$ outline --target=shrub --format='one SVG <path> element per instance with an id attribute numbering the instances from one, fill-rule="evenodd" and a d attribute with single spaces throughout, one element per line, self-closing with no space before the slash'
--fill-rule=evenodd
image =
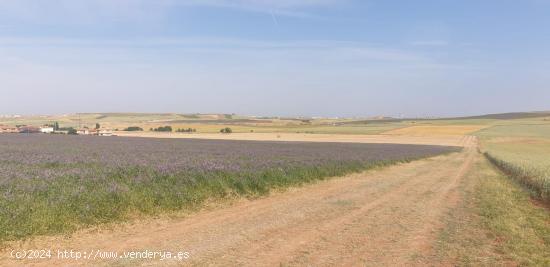
<path id="1" fill-rule="evenodd" d="M 136 126 L 132 126 L 125 128 L 124 131 L 143 131 L 143 128 Z"/>
<path id="2" fill-rule="evenodd" d="M 172 132 L 173 130 L 171 126 L 160 126 L 162 127 L 154 128 L 153 131 L 162 132 Z"/>
<path id="3" fill-rule="evenodd" d="M 189 128 L 185 129 L 177 129 L 176 132 L 188 132 L 186 133 L 196 132 L 196 129 L 192 128 Z"/>
<path id="4" fill-rule="evenodd" d="M 232 133 L 232 129 L 228 127 L 224 128 L 219 131 L 222 133 Z"/>
<path id="5" fill-rule="evenodd" d="M 77 130 L 73 128 L 68 128 L 67 133 L 70 135 L 77 135 Z"/>

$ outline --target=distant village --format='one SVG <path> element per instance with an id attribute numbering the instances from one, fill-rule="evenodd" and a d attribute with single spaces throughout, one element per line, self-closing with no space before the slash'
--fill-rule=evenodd
<path id="1" fill-rule="evenodd" d="M 16 126 L 0 125 L 0 133 L 23 133 L 27 134 L 32 133 L 55 134 L 81 135 L 109 136 L 114 136 L 113 131 L 109 129 L 102 128 L 97 123 L 95 128 L 89 128 L 85 127 L 76 129 L 71 127 L 67 128 L 60 128 L 58 124 L 56 123 L 52 125 L 45 125 L 40 127 L 24 125 Z"/>

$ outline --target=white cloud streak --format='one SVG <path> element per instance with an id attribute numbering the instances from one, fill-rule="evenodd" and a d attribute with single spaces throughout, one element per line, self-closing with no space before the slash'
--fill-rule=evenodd
<path id="1" fill-rule="evenodd" d="M 449 42 L 444 40 L 424 40 L 422 41 L 415 41 L 411 43 L 411 45 L 418 46 L 445 46 L 449 45 Z"/>
<path id="2" fill-rule="evenodd" d="M 193 53 L 198 52 L 205 53 L 209 52 L 224 53 L 258 54 L 281 53 L 291 54 L 297 56 L 301 54 L 308 55 L 315 53 L 333 61 L 350 61 L 373 60 L 397 62 L 428 62 L 427 58 L 416 53 L 403 50 L 382 47 L 359 42 L 319 40 L 287 41 L 247 40 L 248 39 L 214 38 L 205 37 L 203 38 L 159 38 L 107 40 L 103 39 L 52 38 L 0 38 L 0 48 L 8 48 L 65 49 L 99 49 L 103 50 L 122 49 L 130 51 L 134 49 L 169 49 L 184 52 Z"/>
<path id="3" fill-rule="evenodd" d="M 96 23 L 107 18 L 125 21 L 155 19 L 161 17 L 171 9 L 178 7 L 185 7 L 190 8 L 201 7 L 234 9 L 249 12 L 257 12 L 269 14 L 275 11 L 280 16 L 311 18 L 316 17 L 306 12 L 307 8 L 329 7 L 347 2 L 347 0 L 250 0 L 87 0 L 58 0 L 54 1 L 42 0 L 20 0 L 16 1 L 6 0 L 0 0 L 0 17 L 29 21 L 50 23 L 59 21 L 77 23 Z"/>

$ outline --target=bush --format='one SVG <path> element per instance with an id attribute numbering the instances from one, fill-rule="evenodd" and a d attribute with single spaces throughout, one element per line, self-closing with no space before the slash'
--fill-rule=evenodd
<path id="1" fill-rule="evenodd" d="M 77 135 L 77 130 L 73 128 L 69 128 L 67 131 L 69 132 L 66 132 L 70 135 Z"/>
<path id="2" fill-rule="evenodd" d="M 194 132 L 196 132 L 196 129 L 192 128 L 188 128 L 186 129 L 177 129 L 176 132 L 181 132 L 181 133 L 185 132 L 189 133 Z"/>
<path id="3" fill-rule="evenodd" d="M 153 131 L 162 132 L 172 132 L 173 130 L 171 126 L 162 126 L 164 127 L 160 126 L 162 127 L 154 128 Z"/>
<path id="4" fill-rule="evenodd" d="M 143 128 L 136 126 L 132 126 L 125 128 L 124 131 L 143 131 Z"/>
<path id="5" fill-rule="evenodd" d="M 232 129 L 228 127 L 224 128 L 219 131 L 222 133 L 232 133 Z"/>

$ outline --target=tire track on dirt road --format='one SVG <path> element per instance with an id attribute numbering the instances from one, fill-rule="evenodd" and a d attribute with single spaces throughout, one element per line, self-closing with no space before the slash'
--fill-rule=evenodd
<path id="1" fill-rule="evenodd" d="M 267 265 L 275 265 L 279 262 L 288 262 L 301 265 L 312 264 L 316 266 L 329 263 L 337 265 L 352 266 L 362 259 L 364 264 L 369 263 L 368 250 L 358 248 L 368 248 L 370 242 L 374 247 L 377 255 L 387 254 L 392 251 L 397 251 L 396 255 L 377 260 L 374 265 L 385 264 L 403 265 L 411 263 L 409 258 L 403 256 L 425 257 L 430 248 L 430 241 L 436 237 L 432 235 L 432 229 L 440 228 L 439 219 L 447 210 L 447 203 L 443 200 L 452 200 L 456 203 L 456 196 L 450 194 L 470 168 L 476 153 L 474 148 L 475 140 L 469 138 L 465 141 L 466 151 L 455 157 L 444 162 L 437 168 L 431 168 L 428 173 L 422 172 L 424 169 L 409 171 L 414 174 L 412 179 L 396 187 L 391 191 L 377 198 L 346 214 L 329 219 L 319 220 L 316 224 L 310 221 L 284 229 L 280 229 L 279 235 L 284 234 L 284 238 L 279 238 L 280 242 L 271 250 L 262 252 L 262 248 L 275 241 L 265 237 L 262 244 L 247 254 L 260 255 L 267 259 L 274 259 Z M 393 236 L 407 242 L 400 244 L 391 241 L 382 254 L 380 249 L 387 237 L 385 233 L 392 232 L 389 226 L 377 240 L 361 234 L 365 226 L 379 222 L 391 223 L 405 215 L 409 215 L 402 220 L 402 224 L 417 223 L 409 232 L 393 232 Z M 344 257 L 326 257 L 329 250 L 336 256 L 347 255 Z M 363 237 L 362 241 L 352 245 L 352 241 L 358 237 Z M 238 265 L 246 263 L 237 261 Z M 414 213 L 406 212 L 413 209 Z M 357 246 L 351 250 L 350 246 Z M 281 255 L 285 255 L 281 261 Z M 422 179 L 428 177 L 432 179 Z M 429 193 L 429 197 L 424 197 Z"/>

